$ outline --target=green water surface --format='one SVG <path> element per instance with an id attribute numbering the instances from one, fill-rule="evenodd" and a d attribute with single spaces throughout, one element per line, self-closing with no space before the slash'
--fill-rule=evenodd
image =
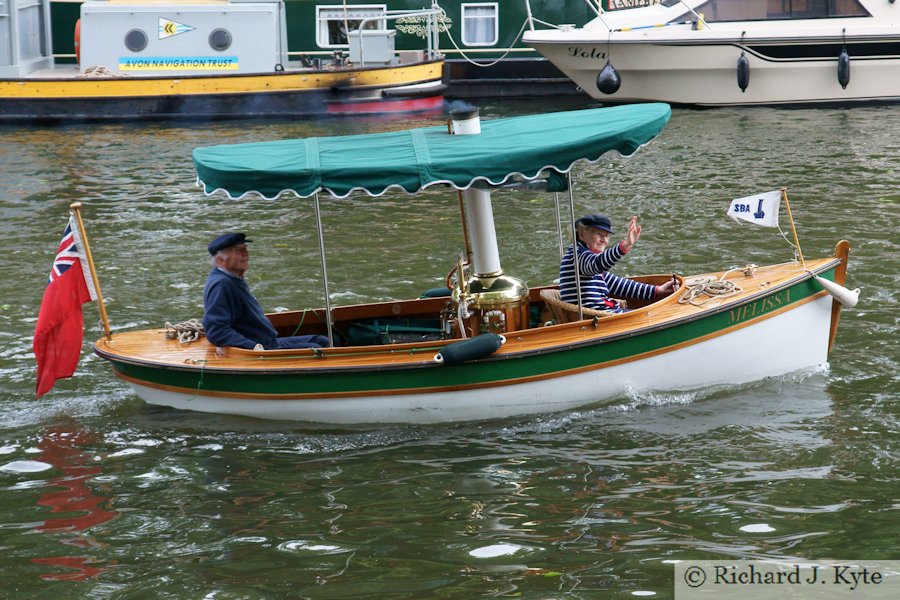
<path id="1" fill-rule="evenodd" d="M 786 186 L 805 257 L 827 256 L 842 237 L 852 241 L 848 286 L 862 288 L 860 304 L 844 313 L 829 365 L 745 386 L 647 394 L 624 392 L 613 406 L 517 420 L 447 425 L 334 429 L 183 412 L 144 405 L 87 347 L 100 333 L 94 306 L 87 305 L 85 350 L 76 375 L 36 401 L 31 337 L 44 285 L 72 201 L 81 201 L 114 329 L 156 327 L 202 315 L 201 288 L 209 267 L 205 245 L 218 232 L 243 229 L 253 239 L 249 283 L 267 310 L 321 306 L 321 273 L 311 201 L 206 199 L 195 186 L 190 151 L 200 145 L 383 130 L 443 123 L 445 116 L 261 123 L 165 124 L 0 128 L 0 229 L 5 249 L 0 278 L 0 597 L 69 598 L 673 598 L 673 560 L 704 558 L 900 559 L 898 516 L 898 209 L 900 205 L 900 114 L 895 106 L 842 110 L 677 110 L 662 136 L 633 157 L 579 168 L 575 191 L 577 212 L 607 212 L 620 230 L 630 214 L 641 215 L 643 238 L 616 269 L 619 274 L 697 272 L 790 260 L 793 252 L 777 231 L 736 225 L 725 217 L 729 199 Z M 330 285 L 335 305 L 409 297 L 441 284 L 462 246 L 455 192 L 356 198 L 322 203 Z M 503 269 L 535 286 L 557 277 L 559 254 L 553 198 L 536 192 L 499 192 L 493 197 Z M 491 100 L 481 105 L 484 118 L 588 105 Z"/>

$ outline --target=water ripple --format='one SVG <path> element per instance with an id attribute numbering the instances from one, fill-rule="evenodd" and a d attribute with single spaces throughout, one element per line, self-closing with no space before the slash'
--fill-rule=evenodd
<path id="1" fill-rule="evenodd" d="M 86 346 L 76 375 L 36 401 L 30 336 L 69 202 L 82 201 L 114 329 L 159 326 L 201 315 L 199 288 L 209 267 L 205 242 L 220 230 L 245 229 L 257 239 L 249 281 L 266 308 L 319 306 L 321 274 L 312 206 L 307 202 L 237 202 L 198 194 L 189 154 L 197 145 L 405 128 L 404 119 L 171 126 L 164 124 L 55 128 L 1 128 L 0 163 L 11 176 L 0 178 L 0 227 L 9 250 L 0 266 L 0 379 L 0 475 L 3 566 L 23 596 L 137 597 L 152 589 L 158 597 L 445 597 L 616 598 L 671 595 L 672 563 L 685 558 L 897 558 L 897 399 L 900 245 L 895 232 L 900 195 L 896 107 L 851 110 L 677 110 L 663 135 L 637 155 L 580 170 L 575 181 L 576 212 L 608 212 L 616 224 L 637 213 L 645 227 L 639 244 L 621 265 L 622 272 L 703 272 L 729 265 L 790 259 L 791 249 L 772 231 L 736 226 L 723 216 L 729 199 L 786 185 L 805 256 L 829 254 L 840 237 L 852 241 L 849 283 L 864 290 L 858 308 L 844 311 L 829 365 L 746 385 L 671 392 L 626 392 L 610 406 L 505 421 L 436 426 L 324 427 L 181 412 L 142 404 Z M 436 192 L 380 200 L 357 197 L 323 205 L 330 287 L 337 304 L 414 296 L 441 283 L 460 249 L 455 193 Z M 535 285 L 559 276 L 554 201 L 538 193 L 503 191 L 493 197 L 503 269 Z M 485 103 L 484 116 L 562 108 L 561 99 L 549 104 Z M 95 307 L 85 307 L 86 341 L 99 337 Z"/>

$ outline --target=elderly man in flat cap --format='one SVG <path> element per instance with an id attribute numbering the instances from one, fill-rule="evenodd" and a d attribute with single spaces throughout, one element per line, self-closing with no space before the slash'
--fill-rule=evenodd
<path id="1" fill-rule="evenodd" d="M 651 300 L 669 295 L 674 292 L 674 280 L 658 286 L 614 275 L 608 271 L 627 254 L 640 237 L 641 227 L 637 223 L 637 216 L 631 217 L 625 239 L 612 247 L 608 247 L 609 238 L 613 233 L 611 221 L 606 215 L 592 214 L 583 217 L 576 221 L 576 244 L 569 247 L 561 262 L 560 271 L 560 299 L 575 305 L 578 299 L 573 258 L 577 250 L 582 306 L 590 309 L 623 312 L 623 308 L 610 297 Z"/>
<path id="2" fill-rule="evenodd" d="M 205 311 L 203 322 L 206 338 L 213 344 L 220 347 L 227 346 L 258 350 L 316 348 L 329 345 L 328 337 L 320 335 L 277 337 L 277 332 L 267 317 L 243 277 L 248 268 L 249 254 L 247 246 L 252 240 L 246 239 L 245 233 L 227 233 L 216 238 L 207 247 L 212 257 L 213 267 L 208 276 L 203 295 Z"/>

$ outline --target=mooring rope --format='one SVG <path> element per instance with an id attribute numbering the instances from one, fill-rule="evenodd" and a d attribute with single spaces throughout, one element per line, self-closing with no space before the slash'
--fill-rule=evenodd
<path id="1" fill-rule="evenodd" d="M 724 272 L 719 280 L 714 277 L 703 277 L 693 280 L 689 283 L 685 282 L 684 290 L 678 300 L 678 304 L 690 304 L 694 306 L 702 306 L 714 298 L 726 298 L 740 293 L 744 290 L 735 285 L 733 281 L 726 281 L 725 276 L 736 269 L 732 269 Z M 742 267 L 749 270 L 749 267 Z M 704 295 L 706 297 L 701 300 Z"/>
<path id="2" fill-rule="evenodd" d="M 477 67 L 490 67 L 496 65 L 505 58 L 512 51 L 513 47 L 522 35 L 528 23 L 528 19 L 526 17 L 518 33 L 504 53 L 499 57 L 487 63 L 481 63 L 474 60 L 467 55 L 459 46 L 448 29 L 445 33 L 452 44 L 460 54 L 461 57 L 469 63 Z M 442 12 L 446 17 L 446 11 Z"/>
<path id="3" fill-rule="evenodd" d="M 319 313 L 314 309 L 304 308 L 302 312 L 300 320 L 294 331 L 291 335 L 296 336 L 300 330 L 305 320 L 307 313 L 311 313 L 317 317 L 319 317 Z"/>
<path id="4" fill-rule="evenodd" d="M 164 323 L 166 331 L 165 335 L 166 339 L 177 339 L 180 343 L 184 344 L 193 342 L 199 339 L 204 333 L 204 327 L 200 320 L 195 318 L 174 325 L 169 322 Z"/>
<path id="5" fill-rule="evenodd" d="M 81 78 L 115 78 L 128 77 L 130 74 L 116 72 L 103 65 L 94 65 L 86 68 L 78 77 Z"/>

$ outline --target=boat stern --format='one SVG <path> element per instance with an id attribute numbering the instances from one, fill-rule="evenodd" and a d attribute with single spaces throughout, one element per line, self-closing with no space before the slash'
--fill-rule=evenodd
<path id="1" fill-rule="evenodd" d="M 845 285 L 850 247 L 849 241 L 845 240 L 841 240 L 836 245 L 834 251 L 834 257 L 840 259 L 840 264 L 835 268 L 834 277 L 834 282 L 842 286 Z M 830 353 L 834 343 L 842 309 L 844 305 L 835 298 L 832 305 L 831 322 L 829 336 L 828 352 Z"/>

